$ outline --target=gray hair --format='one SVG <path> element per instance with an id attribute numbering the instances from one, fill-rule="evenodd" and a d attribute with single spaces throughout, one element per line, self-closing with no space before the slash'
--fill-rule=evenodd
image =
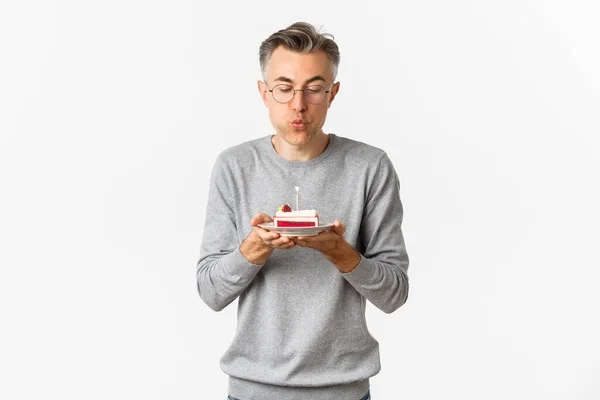
<path id="1" fill-rule="evenodd" d="M 264 80 L 266 77 L 266 70 L 271 57 L 274 50 L 281 45 L 290 50 L 300 53 L 310 53 L 323 49 L 327 55 L 330 62 L 334 81 L 337 75 L 338 67 L 340 60 L 340 54 L 338 46 L 334 41 L 333 35 L 326 33 L 321 33 L 311 24 L 304 22 L 297 22 L 285 28 L 274 33 L 261 43 L 259 50 L 259 56 L 261 72 Z"/>

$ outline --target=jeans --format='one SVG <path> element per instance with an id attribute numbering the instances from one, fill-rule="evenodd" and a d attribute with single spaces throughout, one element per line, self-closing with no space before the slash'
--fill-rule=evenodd
<path id="1" fill-rule="evenodd" d="M 366 395 L 359 400 L 371 400 L 370 391 L 369 391 L 365 394 Z M 228 395 L 227 400 L 242 400 L 233 397 L 229 396 Z"/>

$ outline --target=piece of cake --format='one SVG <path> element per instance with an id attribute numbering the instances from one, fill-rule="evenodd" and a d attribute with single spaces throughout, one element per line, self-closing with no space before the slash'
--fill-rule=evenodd
<path id="1" fill-rule="evenodd" d="M 280 207 L 273 219 L 273 226 L 278 227 L 310 227 L 319 226 L 319 216 L 315 210 L 305 210 L 293 211 L 290 206 L 286 204 Z"/>

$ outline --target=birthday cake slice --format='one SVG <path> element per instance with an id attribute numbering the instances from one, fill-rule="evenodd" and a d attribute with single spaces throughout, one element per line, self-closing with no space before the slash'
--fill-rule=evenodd
<path id="1" fill-rule="evenodd" d="M 319 226 L 319 216 L 315 210 L 303 210 L 293 211 L 290 206 L 286 204 L 287 205 L 280 206 L 273 219 L 273 226 L 278 227 L 310 227 Z"/>

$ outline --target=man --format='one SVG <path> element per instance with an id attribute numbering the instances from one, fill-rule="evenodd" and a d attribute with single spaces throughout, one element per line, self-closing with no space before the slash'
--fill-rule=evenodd
<path id="1" fill-rule="evenodd" d="M 229 398 L 243 400 L 370 399 L 369 379 L 380 371 L 379 344 L 369 333 L 365 318 L 366 299 L 388 314 L 405 304 L 408 294 L 408 258 L 401 229 L 403 211 L 399 195 L 399 180 L 391 162 L 384 151 L 372 146 L 323 131 L 327 113 L 341 86 L 335 79 L 340 57 L 338 47 L 331 35 L 321 34 L 310 24 L 296 23 L 268 37 L 260 46 L 260 58 L 263 80 L 258 82 L 258 89 L 275 130 L 274 134 L 251 140 L 226 150 L 217 157 L 212 174 L 200 257 L 197 267 L 198 291 L 204 302 L 217 312 L 238 298 L 238 325 L 233 341 L 221 359 L 221 369 L 229 375 Z M 303 208 L 316 209 L 322 222 L 334 221 L 331 229 L 314 236 L 300 237 L 282 236 L 257 225 L 268 222 L 280 205 L 294 203 L 297 186 Z"/>

